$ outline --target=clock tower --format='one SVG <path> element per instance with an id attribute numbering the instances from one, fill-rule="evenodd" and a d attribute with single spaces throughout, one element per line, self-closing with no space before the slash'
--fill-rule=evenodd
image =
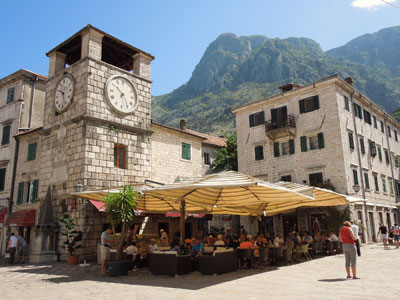
<path id="1" fill-rule="evenodd" d="M 77 226 L 84 234 L 83 248 L 80 254 L 83 259 L 90 259 L 95 257 L 97 242 L 105 221 L 99 212 L 85 200 L 70 195 L 78 189 L 95 190 L 114 188 L 134 183 L 143 183 L 146 178 L 150 178 L 151 170 L 150 149 L 151 121 L 151 63 L 153 56 L 114 37 L 92 26 L 88 25 L 77 33 L 47 53 L 50 60 L 49 67 L 49 78 L 47 83 L 42 141 L 39 197 L 43 198 L 48 187 L 51 186 L 55 214 L 57 218 L 67 211 L 71 212 Z M 63 242 L 59 241 L 59 253 L 66 253 L 61 247 Z"/>

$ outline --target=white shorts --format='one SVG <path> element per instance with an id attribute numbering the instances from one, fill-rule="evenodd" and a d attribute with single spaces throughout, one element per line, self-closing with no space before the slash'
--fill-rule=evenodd
<path id="1" fill-rule="evenodd" d="M 101 254 L 101 259 L 104 260 L 109 260 L 110 258 L 110 248 L 103 245 L 100 246 Z"/>
<path id="2" fill-rule="evenodd" d="M 388 239 L 388 234 L 381 234 L 382 239 Z"/>

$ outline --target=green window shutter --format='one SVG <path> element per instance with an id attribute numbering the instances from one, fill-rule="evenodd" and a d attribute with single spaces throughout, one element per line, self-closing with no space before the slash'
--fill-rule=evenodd
<path id="1" fill-rule="evenodd" d="M 362 138 L 360 138 L 360 143 L 361 153 L 364 154 L 365 154 L 365 150 L 364 139 Z"/>
<path id="2" fill-rule="evenodd" d="M 31 143 L 33 144 L 29 144 L 28 149 L 28 156 L 27 160 L 30 161 L 35 160 L 36 156 L 37 143 Z"/>
<path id="3" fill-rule="evenodd" d="M 376 146 L 374 142 L 371 142 L 369 143 L 370 147 L 370 153 L 372 157 L 375 157 L 376 155 Z"/>
<path id="4" fill-rule="evenodd" d="M 379 186 L 378 179 L 377 175 L 374 175 L 375 190 L 378 192 L 379 190 Z"/>
<path id="5" fill-rule="evenodd" d="M 395 157 L 394 159 L 395 163 L 395 167 L 399 167 L 399 162 L 398 158 L 400 157 L 396 156 Z"/>
<path id="6" fill-rule="evenodd" d="M 12 87 L 8 89 L 7 94 L 7 98 L 6 102 L 7 104 L 13 101 L 14 100 L 15 88 L 16 87 Z"/>
<path id="7" fill-rule="evenodd" d="M 4 191 L 5 183 L 6 168 L 2 168 L 1 170 L 0 168 L 0 191 Z"/>
<path id="8" fill-rule="evenodd" d="M 279 144 L 280 143 L 276 142 L 274 144 L 274 157 L 279 157 L 280 155 L 279 148 Z"/>
<path id="9" fill-rule="evenodd" d="M 305 102 L 304 100 L 300 100 L 299 103 L 300 114 L 306 113 L 305 112 Z"/>
<path id="10" fill-rule="evenodd" d="M 266 123 L 265 122 L 265 115 L 264 111 L 261 111 L 260 118 L 261 125 L 262 124 Z"/>
<path id="11" fill-rule="evenodd" d="M 352 132 L 348 132 L 349 139 L 349 143 L 350 149 L 354 150 L 354 143 L 353 134 Z"/>
<path id="12" fill-rule="evenodd" d="M 249 115 L 249 125 L 250 127 L 254 127 L 254 114 L 250 114 L 252 115 Z"/>
<path id="13" fill-rule="evenodd" d="M 366 189 L 370 189 L 369 180 L 369 178 L 368 173 L 364 173 L 365 185 Z"/>
<path id="14" fill-rule="evenodd" d="M 182 158 L 185 159 L 190 160 L 191 158 L 191 145 L 186 143 L 182 143 Z"/>
<path id="15" fill-rule="evenodd" d="M 378 147 L 378 156 L 380 161 L 382 161 L 382 154 L 381 149 L 382 148 Z"/>
<path id="16" fill-rule="evenodd" d="M 264 158 L 264 151 L 263 146 L 256 146 L 255 149 L 255 160 L 263 160 Z"/>
<path id="17" fill-rule="evenodd" d="M 34 180 L 32 183 L 32 190 L 31 197 L 30 201 L 33 203 L 37 201 L 38 191 L 38 180 Z"/>
<path id="18" fill-rule="evenodd" d="M 344 96 L 344 100 L 345 108 L 347 111 L 350 111 L 349 105 L 349 101 L 348 97 Z"/>
<path id="19" fill-rule="evenodd" d="M 387 165 L 388 164 L 389 166 L 390 163 L 389 154 L 387 150 L 384 151 L 385 155 L 385 160 Z"/>
<path id="20" fill-rule="evenodd" d="M 9 125 L 5 126 L 3 128 L 2 142 L 2 145 L 6 145 L 9 144 L 10 136 L 10 132 L 11 126 Z"/>
<path id="21" fill-rule="evenodd" d="M 18 185 L 17 203 L 18 204 L 22 204 L 23 200 L 24 192 L 24 182 L 20 182 Z"/>
<path id="22" fill-rule="evenodd" d="M 319 96 L 317 95 L 313 97 L 314 103 L 314 110 L 318 110 L 320 108 L 319 101 Z"/>
<path id="23" fill-rule="evenodd" d="M 307 150 L 307 137 L 305 136 L 301 136 L 300 138 L 301 146 L 301 150 L 302 152 L 306 152 Z"/>
<path id="24" fill-rule="evenodd" d="M 324 138 L 323 133 L 319 133 L 318 136 L 318 141 L 319 149 L 323 149 L 324 147 Z"/>
<path id="25" fill-rule="evenodd" d="M 295 154 L 295 146 L 294 139 L 290 139 L 289 142 L 289 154 Z"/>
<path id="26" fill-rule="evenodd" d="M 358 178 L 358 174 L 356 169 L 353 169 L 353 175 L 354 185 L 358 185 L 359 183 Z"/>

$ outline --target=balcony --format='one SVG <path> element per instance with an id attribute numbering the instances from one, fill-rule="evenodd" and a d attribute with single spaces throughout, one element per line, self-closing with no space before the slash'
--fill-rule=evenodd
<path id="1" fill-rule="evenodd" d="M 273 120 L 266 121 L 265 126 L 266 131 L 266 135 L 272 140 L 274 140 L 278 138 L 289 137 L 294 137 L 296 133 L 296 120 L 294 115 L 286 115 L 288 116 L 284 117 Z"/>

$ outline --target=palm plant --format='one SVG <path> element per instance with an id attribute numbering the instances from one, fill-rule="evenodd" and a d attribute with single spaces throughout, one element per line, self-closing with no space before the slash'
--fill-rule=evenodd
<path id="1" fill-rule="evenodd" d="M 136 201 L 138 196 L 138 192 L 134 191 L 131 185 L 127 185 L 119 192 L 112 195 L 108 194 L 106 198 L 105 197 L 106 207 L 107 219 L 111 224 L 114 234 L 116 226 L 121 225 L 121 233 L 120 238 L 117 242 L 117 251 L 116 260 L 121 261 L 123 257 L 123 248 L 129 226 L 134 223 L 135 215 Z"/>

